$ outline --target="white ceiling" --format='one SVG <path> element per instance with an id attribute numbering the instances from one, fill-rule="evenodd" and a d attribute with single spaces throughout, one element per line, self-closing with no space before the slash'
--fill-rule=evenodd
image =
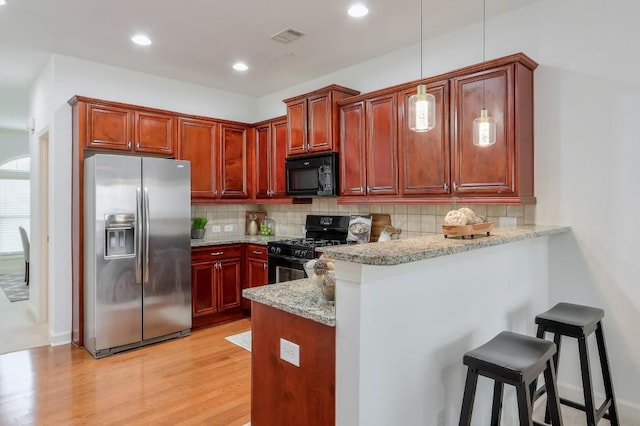
<path id="1" fill-rule="evenodd" d="M 52 53 L 57 53 L 257 97 L 274 92 L 418 42 L 420 37 L 419 0 L 359 0 L 370 8 L 369 16 L 357 20 L 345 14 L 351 0 L 185 0 L 179 1 L 153 0 L 7 0 L 7 4 L 0 7 L 0 90 L 27 89 Z M 482 15 L 482 0 L 424 0 L 424 38 L 466 26 L 480 20 Z M 492 16 L 533 3 L 539 0 L 487 0 L 487 15 Z M 305 36 L 289 44 L 283 44 L 270 40 L 270 36 L 287 28 L 292 28 L 304 32 Z M 136 32 L 148 33 L 154 43 L 146 48 L 131 44 L 130 37 Z M 243 74 L 230 69 L 236 60 L 245 61 L 251 69 Z"/>

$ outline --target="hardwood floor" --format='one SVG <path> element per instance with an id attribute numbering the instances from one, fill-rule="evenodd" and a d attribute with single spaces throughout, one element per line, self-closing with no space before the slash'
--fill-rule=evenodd
<path id="1" fill-rule="evenodd" d="M 43 347 L 0 355 L 0 424 L 172 424 L 243 425 L 250 421 L 250 353 L 224 339 L 224 337 L 250 330 L 250 319 L 243 320 L 195 331 L 190 336 L 157 344 L 96 360 L 87 351 L 67 345 L 58 347 Z"/>

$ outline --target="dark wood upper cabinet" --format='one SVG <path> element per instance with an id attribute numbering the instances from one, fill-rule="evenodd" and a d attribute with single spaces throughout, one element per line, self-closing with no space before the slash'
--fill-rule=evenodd
<path id="1" fill-rule="evenodd" d="M 414 132 L 409 129 L 407 115 L 409 98 L 417 92 L 416 86 L 398 92 L 399 114 L 399 170 L 400 192 L 403 196 L 410 197 L 438 195 L 450 195 L 450 149 L 449 126 L 449 81 L 442 81 L 427 85 L 427 91 L 435 97 L 436 107 L 436 126 L 428 132 Z"/>
<path id="2" fill-rule="evenodd" d="M 358 196 L 365 195 L 366 181 L 366 170 L 365 131 L 365 110 L 364 101 L 360 101 L 341 106 L 340 111 L 340 155 L 339 159 L 340 171 L 339 179 L 341 196 Z"/>
<path id="3" fill-rule="evenodd" d="M 133 147 L 133 114 L 130 109 L 116 106 L 89 103 L 86 105 L 87 119 L 87 136 L 84 140 L 85 148 L 90 149 L 103 149 L 123 151 L 131 151 Z"/>
<path id="4" fill-rule="evenodd" d="M 223 123 L 220 127 L 221 134 L 220 139 L 220 174 L 219 178 L 220 186 L 220 198 L 249 198 L 247 172 L 247 127 L 227 124 Z"/>
<path id="5" fill-rule="evenodd" d="M 517 197 L 524 202 L 531 202 L 534 196 L 533 189 L 533 68 L 527 63 L 514 62 L 459 77 L 452 78 L 453 149 L 452 174 L 453 195 L 464 196 L 484 196 Z M 483 103 L 496 124 L 496 144 L 486 147 L 473 146 L 473 120 L 479 116 Z"/>
<path id="6" fill-rule="evenodd" d="M 85 149 L 118 151 L 148 154 L 159 154 L 169 157 L 174 155 L 176 136 L 176 118 L 169 114 L 165 114 L 141 108 L 137 109 L 123 106 L 119 104 L 100 101 L 99 103 L 87 103 L 87 128 L 88 134 L 85 140 Z"/>
<path id="7" fill-rule="evenodd" d="M 339 112 L 336 102 L 345 98 L 359 94 L 357 91 L 336 85 L 331 85 L 316 91 L 284 100 L 287 106 L 287 157 L 295 155 L 326 151 L 335 151 L 338 147 L 339 130 L 338 126 Z"/>
<path id="8" fill-rule="evenodd" d="M 269 198 L 271 189 L 270 178 L 270 146 L 272 137 L 271 132 L 271 124 L 266 122 L 266 124 L 257 126 L 255 130 L 255 151 L 256 159 L 255 164 L 256 168 L 255 173 L 255 182 L 254 186 L 256 191 L 256 198 Z"/>
<path id="9" fill-rule="evenodd" d="M 135 111 L 135 152 L 148 153 L 164 154 L 171 157 L 174 153 L 176 141 L 176 118 L 169 115 L 143 111 Z"/>
<path id="10" fill-rule="evenodd" d="M 191 184 L 192 200 L 235 199 L 249 199 L 247 172 L 248 165 L 247 136 L 247 127 L 217 121 L 187 118 L 179 118 L 178 123 L 179 130 L 178 145 L 178 159 L 191 161 Z"/>
<path id="11" fill-rule="evenodd" d="M 357 195 L 398 195 L 397 152 L 397 110 L 395 94 L 392 93 L 344 105 L 340 109 L 340 195 L 346 196 Z"/>
<path id="12" fill-rule="evenodd" d="M 178 142 L 178 159 L 187 160 L 191 162 L 191 189 L 192 199 L 214 199 L 218 197 L 217 181 L 216 177 L 218 149 L 217 150 L 218 132 L 218 125 L 215 121 L 184 118 L 178 120 L 179 133 Z"/>
<path id="13" fill-rule="evenodd" d="M 496 69 L 453 79 L 454 120 L 457 125 L 454 134 L 453 188 L 455 193 L 480 193 L 513 194 L 515 191 L 513 175 L 514 148 L 512 135 L 513 129 L 513 93 L 509 83 L 513 78 L 513 67 L 509 65 Z M 486 147 L 473 146 L 473 120 L 478 117 L 483 106 L 483 97 L 486 108 L 496 124 L 496 144 Z"/>
<path id="14" fill-rule="evenodd" d="M 287 122 L 286 117 L 281 117 L 257 125 L 255 131 L 255 178 L 256 198 L 261 199 L 286 197 L 285 164 L 287 144 Z"/>
<path id="15" fill-rule="evenodd" d="M 397 129 L 397 110 L 395 93 L 369 98 L 365 103 L 366 131 L 366 147 L 367 193 L 371 195 L 398 195 Z"/>
<path id="16" fill-rule="evenodd" d="M 410 96 L 416 92 L 417 81 L 354 97 L 339 103 L 340 137 L 340 193 L 343 202 L 366 202 L 370 199 L 383 202 L 434 203 L 448 203 L 453 195 L 462 203 L 505 204 L 534 204 L 533 73 L 538 64 L 521 53 L 475 65 L 423 80 L 436 100 L 436 127 L 427 133 L 413 132 L 408 129 L 406 113 Z M 496 122 L 497 141 L 493 146 L 479 147 L 473 145 L 473 122 L 484 105 Z"/>
<path id="17" fill-rule="evenodd" d="M 287 156 L 307 153 L 307 100 L 304 98 L 295 100 L 287 103 L 287 117 L 288 129 Z"/>

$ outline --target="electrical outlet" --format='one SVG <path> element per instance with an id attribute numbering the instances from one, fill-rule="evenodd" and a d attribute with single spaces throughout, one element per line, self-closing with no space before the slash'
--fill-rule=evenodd
<path id="1" fill-rule="evenodd" d="M 285 361 L 290 363 L 298 367 L 300 366 L 300 360 L 299 345 L 296 344 L 282 338 L 280 338 L 280 358 Z"/>
<path id="2" fill-rule="evenodd" d="M 228 225 L 224 225 L 224 230 L 225 232 L 229 232 L 233 231 L 233 229 L 234 225 L 230 224 L 226 224 Z"/>
<path id="3" fill-rule="evenodd" d="M 221 232 L 221 227 L 218 225 L 213 225 L 211 228 L 212 232 Z"/>

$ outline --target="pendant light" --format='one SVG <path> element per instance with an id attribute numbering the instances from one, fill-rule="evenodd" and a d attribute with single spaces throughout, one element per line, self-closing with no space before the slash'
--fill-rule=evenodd
<path id="1" fill-rule="evenodd" d="M 481 147 L 486 147 L 495 144 L 496 140 L 496 127 L 495 120 L 489 116 L 485 103 L 485 78 L 482 81 L 482 108 L 480 112 L 480 117 L 473 120 L 473 145 Z M 486 45 L 485 41 L 486 33 L 485 29 L 486 21 L 486 0 L 483 0 L 483 19 L 482 28 L 483 32 L 482 36 L 483 54 L 483 71 L 485 71 L 486 61 Z"/>
<path id="2" fill-rule="evenodd" d="M 417 87 L 417 93 L 411 96 L 408 101 L 408 124 L 411 131 L 418 132 L 424 132 L 432 130 L 435 126 L 435 97 L 427 92 L 425 84 L 420 83 Z M 420 2 L 420 78 L 422 81 L 423 75 L 423 29 L 422 6 L 422 0 Z"/>

